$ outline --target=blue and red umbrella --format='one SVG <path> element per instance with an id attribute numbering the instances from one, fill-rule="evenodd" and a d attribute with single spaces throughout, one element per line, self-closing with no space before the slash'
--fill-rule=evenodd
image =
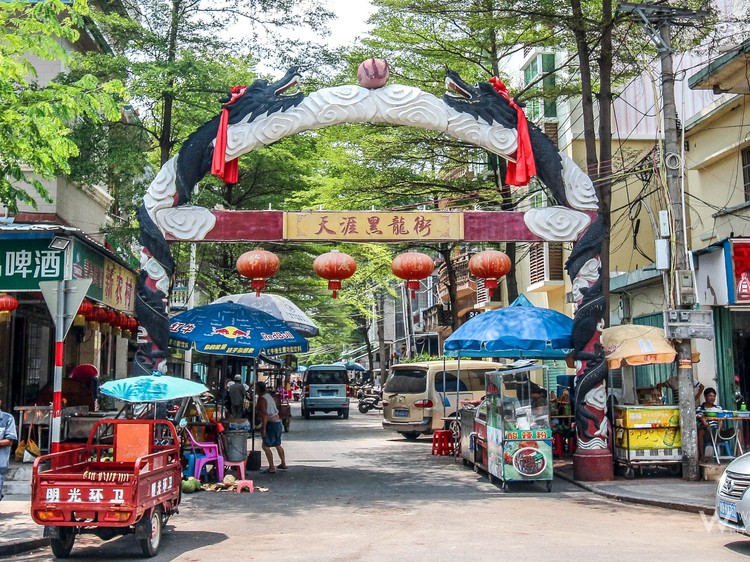
<path id="1" fill-rule="evenodd" d="M 306 339 L 281 320 L 260 310 L 230 302 L 197 307 L 174 316 L 170 324 L 170 346 L 179 349 L 190 349 L 209 354 L 245 357 L 256 357 L 260 354 L 270 356 L 303 353 L 309 349 Z"/>

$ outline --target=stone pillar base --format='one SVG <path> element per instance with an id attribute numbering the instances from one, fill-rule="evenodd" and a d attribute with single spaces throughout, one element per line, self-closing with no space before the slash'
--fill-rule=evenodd
<path id="1" fill-rule="evenodd" d="M 581 481 L 609 481 L 614 480 L 614 468 L 613 457 L 611 453 L 608 449 L 602 449 L 586 450 L 578 449 L 573 456 L 574 479 Z"/>

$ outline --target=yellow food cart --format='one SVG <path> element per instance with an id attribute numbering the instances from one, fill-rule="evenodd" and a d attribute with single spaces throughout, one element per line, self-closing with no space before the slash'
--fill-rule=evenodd
<path id="1" fill-rule="evenodd" d="M 675 406 L 625 406 L 617 405 L 614 412 L 615 461 L 624 467 L 624 476 L 630 480 L 635 476 L 635 469 L 640 469 L 645 465 L 665 466 L 671 474 L 678 475 L 681 469 L 682 457 L 679 408 Z"/>

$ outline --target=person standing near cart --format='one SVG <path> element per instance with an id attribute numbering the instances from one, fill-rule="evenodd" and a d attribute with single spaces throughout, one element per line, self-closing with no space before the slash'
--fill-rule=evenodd
<path id="1" fill-rule="evenodd" d="M 268 467 L 264 472 L 269 474 L 273 474 L 277 471 L 274 462 L 272 447 L 276 449 L 280 459 L 278 469 L 286 469 L 285 454 L 283 447 L 281 445 L 281 438 L 283 431 L 283 427 L 274 398 L 268 393 L 264 382 L 257 382 L 255 386 L 256 390 L 258 411 L 262 421 L 261 431 L 262 439 L 262 447 L 268 462 Z"/>
<path id="2" fill-rule="evenodd" d="M 17 437 L 15 421 L 12 415 L 6 412 L 2 411 L 2 400 L 0 400 L 0 502 L 3 497 L 4 478 L 9 466 L 10 456 L 12 446 Z"/>

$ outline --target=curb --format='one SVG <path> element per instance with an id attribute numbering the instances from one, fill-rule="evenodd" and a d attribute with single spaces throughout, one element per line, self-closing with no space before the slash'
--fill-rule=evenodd
<path id="1" fill-rule="evenodd" d="M 23 539 L 15 540 L 0 544 L 0 556 L 9 556 L 32 550 L 49 546 L 50 542 L 49 538 L 32 538 L 28 539 Z"/>
<path id="2" fill-rule="evenodd" d="M 686 504 L 676 502 L 642 498 L 636 498 L 620 494 L 604 491 L 595 486 L 590 485 L 576 480 L 561 471 L 555 471 L 554 475 L 583 489 L 601 496 L 626 503 L 651 506 L 691 513 L 704 513 L 710 516 L 714 515 L 715 509 L 713 506 L 710 507 Z"/>

